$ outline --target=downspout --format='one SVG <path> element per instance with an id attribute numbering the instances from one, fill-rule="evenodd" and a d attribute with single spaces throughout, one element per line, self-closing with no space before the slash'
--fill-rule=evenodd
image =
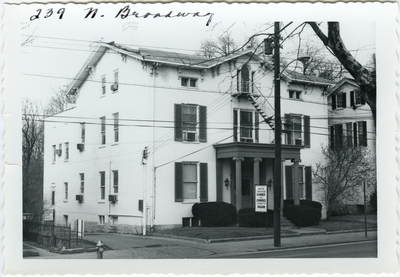
<path id="1" fill-rule="evenodd" d="M 151 200 L 150 223 L 150 230 L 152 233 L 154 228 L 155 210 L 155 204 L 156 182 L 156 176 L 155 157 L 154 153 L 155 147 L 155 106 L 156 86 L 156 82 L 157 68 L 159 64 L 160 63 L 157 63 L 153 64 L 153 102 L 152 117 L 153 121 L 152 132 L 152 146 L 153 152 L 152 159 L 153 177 L 153 187 L 151 191 Z"/>

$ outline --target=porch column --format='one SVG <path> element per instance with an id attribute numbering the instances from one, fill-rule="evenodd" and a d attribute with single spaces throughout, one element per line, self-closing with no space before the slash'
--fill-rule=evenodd
<path id="1" fill-rule="evenodd" d="M 254 182 L 254 185 L 256 185 L 260 184 L 260 162 L 263 160 L 260 158 L 254 158 L 254 174 L 253 178 Z"/>
<path id="2" fill-rule="evenodd" d="M 298 159 L 293 159 L 292 161 L 294 164 L 294 170 L 293 174 L 294 174 L 293 178 L 294 188 L 293 186 L 293 191 L 294 205 L 300 205 L 300 197 L 299 178 L 299 162 L 302 160 Z"/>
<path id="3" fill-rule="evenodd" d="M 235 175 L 236 189 L 236 202 L 236 208 L 238 212 L 241 209 L 242 205 L 242 161 L 244 161 L 244 158 L 240 157 L 236 157 L 232 159 L 237 162 L 235 164 L 236 177 Z"/>

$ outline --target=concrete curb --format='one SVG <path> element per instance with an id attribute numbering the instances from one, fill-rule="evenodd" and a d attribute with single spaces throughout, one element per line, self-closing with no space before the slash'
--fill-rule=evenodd
<path id="1" fill-rule="evenodd" d="M 347 233 L 364 232 L 365 230 L 366 229 L 355 229 L 353 230 L 348 230 L 332 231 L 327 231 L 324 233 L 329 234 L 338 234 Z M 377 231 L 377 228 L 370 228 L 368 229 L 367 230 L 368 231 Z"/>

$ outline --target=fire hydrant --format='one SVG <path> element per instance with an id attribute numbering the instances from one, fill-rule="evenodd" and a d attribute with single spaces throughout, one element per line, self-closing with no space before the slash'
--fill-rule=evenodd
<path id="1" fill-rule="evenodd" d="M 103 242 L 100 240 L 99 240 L 96 246 L 97 254 L 97 259 L 103 259 L 103 254 L 104 250 L 103 246 L 104 246 Z"/>

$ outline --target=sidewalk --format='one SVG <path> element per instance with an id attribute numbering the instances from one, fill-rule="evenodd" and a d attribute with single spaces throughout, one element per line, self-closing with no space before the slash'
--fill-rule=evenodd
<path id="1" fill-rule="evenodd" d="M 95 242 L 101 239 L 103 243 L 112 249 L 104 252 L 104 259 L 181 259 L 212 258 L 222 254 L 240 253 L 303 247 L 363 241 L 373 241 L 377 239 L 377 231 L 368 230 L 368 237 L 366 238 L 363 231 L 341 233 L 333 233 L 325 234 L 325 230 L 310 228 L 300 228 L 295 236 L 282 236 L 281 241 L 281 248 L 274 247 L 274 241 L 272 237 L 266 238 L 253 238 L 250 240 L 233 240 L 221 242 L 206 243 L 192 240 L 185 239 L 148 236 L 144 237 L 140 236 L 117 234 L 99 234 L 87 235 L 84 239 Z M 38 249 L 39 257 L 29 257 L 29 259 L 96 259 L 96 253 L 60 254 L 52 253 L 42 249 Z"/>

